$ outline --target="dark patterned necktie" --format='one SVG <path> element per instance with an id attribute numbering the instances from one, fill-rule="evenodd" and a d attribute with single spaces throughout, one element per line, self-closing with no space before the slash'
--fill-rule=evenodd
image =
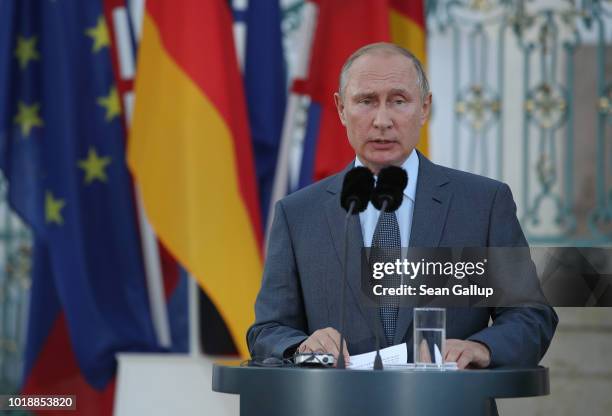
<path id="1" fill-rule="evenodd" d="M 370 256 L 370 263 L 379 262 L 394 262 L 400 258 L 401 248 L 401 241 L 399 227 L 395 212 L 384 212 L 380 214 L 380 220 L 374 232 Z M 379 312 L 388 345 L 392 345 L 395 333 L 399 304 L 399 296 L 380 296 L 379 301 Z M 381 283 L 384 288 L 399 287 L 401 283 L 401 276 L 396 275 L 385 275 Z"/>

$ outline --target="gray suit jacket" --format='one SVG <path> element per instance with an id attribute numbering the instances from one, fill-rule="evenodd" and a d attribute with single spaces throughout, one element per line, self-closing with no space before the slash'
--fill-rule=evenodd
<path id="1" fill-rule="evenodd" d="M 351 165 L 344 171 L 294 193 L 279 201 L 276 206 L 261 288 L 255 305 L 256 321 L 247 332 L 247 340 L 251 354 L 255 358 L 288 356 L 305 339 L 316 330 L 327 327 L 339 328 L 342 273 L 343 232 L 345 212 L 340 205 L 340 194 L 344 175 Z M 509 188 L 506 184 L 483 177 L 435 165 L 419 153 L 420 163 L 410 242 L 411 247 L 498 247 L 527 246 L 526 241 L 516 216 L 516 207 Z M 469 339 L 484 343 L 491 350 L 491 366 L 535 366 L 543 356 L 551 341 L 558 319 L 551 307 L 537 308 L 448 308 L 447 313 L 447 338 Z M 349 226 L 348 269 L 345 334 L 350 355 L 372 351 L 376 344 L 374 330 L 378 332 L 382 347 L 387 346 L 377 308 L 365 307 L 360 300 L 360 258 L 363 239 L 358 216 L 353 216 Z M 400 308 L 394 343 L 408 342 L 409 361 L 412 361 L 412 308 Z M 489 326 L 490 317 L 494 322 Z"/>

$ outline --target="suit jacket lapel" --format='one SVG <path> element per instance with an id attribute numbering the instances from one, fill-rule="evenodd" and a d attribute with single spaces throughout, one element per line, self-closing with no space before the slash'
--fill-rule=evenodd
<path id="1" fill-rule="evenodd" d="M 365 306 L 363 301 L 364 295 L 361 291 L 361 259 L 363 244 L 363 238 L 360 221 L 358 215 L 353 215 L 349 221 L 348 240 L 348 281 L 347 300 L 351 293 L 353 294 L 355 301 L 369 328 L 378 332 L 379 337 L 382 348 L 386 343 L 382 326 L 378 313 L 378 308 Z M 344 242 L 344 226 L 346 213 L 340 204 L 340 194 L 342 186 L 342 182 L 345 174 L 352 167 L 352 163 L 340 174 L 336 176 L 328 188 L 328 192 L 331 194 L 329 199 L 324 204 L 330 230 L 336 253 L 342 268 L 344 268 L 343 246 Z M 347 320 L 351 316 L 347 313 Z M 341 280 L 343 276 L 336 277 Z"/>
<path id="2" fill-rule="evenodd" d="M 448 185 L 449 179 L 440 168 L 418 153 L 419 159 L 419 173 L 412 222 L 410 241 L 410 247 L 438 247 L 440 242 L 452 196 Z M 398 314 L 394 344 L 401 343 L 413 320 L 413 307 L 400 307 Z"/>

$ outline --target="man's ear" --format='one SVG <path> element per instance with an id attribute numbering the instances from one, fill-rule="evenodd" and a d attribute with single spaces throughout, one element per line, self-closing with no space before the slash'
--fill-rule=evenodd
<path id="1" fill-rule="evenodd" d="M 345 118 L 344 113 L 344 104 L 342 98 L 338 92 L 334 93 L 334 100 L 338 113 L 341 122 L 343 126 L 346 126 Z"/>
<path id="2" fill-rule="evenodd" d="M 423 101 L 422 106 L 421 119 L 420 121 L 422 126 L 427 122 L 431 112 L 432 98 L 432 96 L 431 91 Z"/>

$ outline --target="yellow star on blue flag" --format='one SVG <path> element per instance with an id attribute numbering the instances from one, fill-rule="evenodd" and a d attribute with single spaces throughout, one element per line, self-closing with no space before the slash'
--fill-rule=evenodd
<path id="1" fill-rule="evenodd" d="M 33 127 L 39 127 L 43 126 L 43 122 L 38 113 L 39 111 L 40 105 L 37 103 L 27 106 L 22 100 L 18 104 L 18 114 L 14 118 L 14 122 L 20 126 L 22 135 L 25 137 L 29 136 L 30 133 Z"/>
<path id="2" fill-rule="evenodd" d="M 35 35 L 29 38 L 18 36 L 17 39 L 17 45 L 15 51 L 15 55 L 19 62 L 19 67 L 23 70 L 27 67 L 28 63 L 33 60 L 38 60 L 40 57 L 38 52 L 36 49 L 36 45 L 37 39 Z"/>
<path id="3" fill-rule="evenodd" d="M 105 21 L 104 16 L 101 15 L 98 19 L 96 26 L 88 28 L 85 33 L 92 38 L 94 42 L 93 44 L 92 51 L 95 53 L 102 49 L 102 48 L 110 46 L 110 39 L 107 26 Z"/>
<path id="4" fill-rule="evenodd" d="M 98 104 L 106 109 L 106 113 L 105 118 L 106 121 L 111 121 L 117 116 L 121 114 L 121 110 L 118 93 L 116 88 L 112 87 L 108 95 L 108 96 L 99 97 L 97 100 Z"/>
<path id="5" fill-rule="evenodd" d="M 94 147 L 90 147 L 87 158 L 78 161 L 78 166 L 85 171 L 85 183 L 89 184 L 96 180 L 103 182 L 107 182 L 107 176 L 105 170 L 106 166 L 111 163 L 111 157 L 100 157 L 97 153 Z"/>
<path id="6" fill-rule="evenodd" d="M 105 15 L 107 0 L 0 0 L 0 156 L 1 184 L 9 183 L 11 191 L 2 196 L 5 208 L 10 207 L 26 223 L 35 255 L 31 257 L 31 305 L 29 309 L 27 354 L 23 354 L 24 394 L 65 381 L 65 375 L 57 365 L 58 357 L 44 353 L 58 340 L 70 341 L 70 349 L 62 351 L 61 359 L 73 363 L 70 376 L 78 377 L 87 388 L 101 393 L 79 402 L 80 414 L 97 414 L 106 392 L 116 378 L 116 353 L 123 351 L 159 352 L 168 350 L 159 345 L 151 319 L 135 201 L 130 173 L 126 163 L 122 94 L 113 67 L 111 14 Z M 173 330 L 172 342 L 187 345 L 187 334 L 182 331 L 177 339 Z M 183 304 L 183 291 L 172 293 L 178 304 Z M 26 380 L 40 380 L 41 375 L 50 382 L 31 384 Z M 59 323 L 63 332 L 52 331 Z"/>
<path id="7" fill-rule="evenodd" d="M 51 191 L 47 191 L 45 195 L 45 219 L 46 223 L 54 223 L 59 225 L 63 225 L 63 217 L 61 211 L 65 205 L 65 201 L 62 199 L 56 199 L 53 195 Z"/>

